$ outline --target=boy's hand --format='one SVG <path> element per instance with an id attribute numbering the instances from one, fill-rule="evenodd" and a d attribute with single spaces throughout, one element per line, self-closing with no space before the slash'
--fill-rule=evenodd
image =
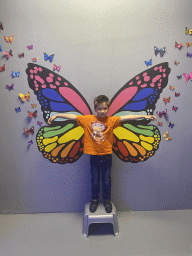
<path id="1" fill-rule="evenodd" d="M 47 123 L 50 124 L 54 121 L 55 118 L 56 120 L 57 116 L 55 115 L 49 118 Z"/>
<path id="2" fill-rule="evenodd" d="M 151 119 L 153 121 L 157 120 L 156 119 L 156 117 L 152 115 L 148 115 L 147 114 L 146 119 Z"/>

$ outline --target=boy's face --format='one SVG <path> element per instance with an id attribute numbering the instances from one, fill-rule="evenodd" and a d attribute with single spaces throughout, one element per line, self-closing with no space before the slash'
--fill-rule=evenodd
<path id="1" fill-rule="evenodd" d="M 96 112 L 98 117 L 105 117 L 107 114 L 109 110 L 108 106 L 106 102 L 104 102 L 99 104 L 98 104 L 95 109 L 95 113 Z"/>

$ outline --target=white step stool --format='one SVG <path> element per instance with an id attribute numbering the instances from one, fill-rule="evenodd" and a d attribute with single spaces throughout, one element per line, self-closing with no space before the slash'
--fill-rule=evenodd
<path id="1" fill-rule="evenodd" d="M 114 236 L 117 236 L 119 233 L 118 223 L 116 213 L 116 209 L 113 203 L 111 201 L 112 207 L 112 211 L 111 213 L 107 213 L 103 204 L 104 203 L 99 203 L 99 204 L 96 211 L 93 213 L 90 212 L 89 209 L 90 202 L 85 205 L 84 215 L 83 222 L 83 235 L 84 237 L 88 237 L 89 225 L 93 223 L 111 223 L 113 224 Z"/>

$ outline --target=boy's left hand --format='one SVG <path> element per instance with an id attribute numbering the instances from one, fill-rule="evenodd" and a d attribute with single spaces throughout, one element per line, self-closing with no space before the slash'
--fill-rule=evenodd
<path id="1" fill-rule="evenodd" d="M 156 117 L 152 115 L 147 115 L 146 119 L 152 119 L 150 120 L 155 121 L 156 119 Z"/>

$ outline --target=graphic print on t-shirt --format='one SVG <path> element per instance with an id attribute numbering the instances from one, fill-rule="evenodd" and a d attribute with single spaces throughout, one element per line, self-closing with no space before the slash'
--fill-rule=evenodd
<path id="1" fill-rule="evenodd" d="M 104 141 L 104 137 L 103 132 L 107 129 L 107 125 L 103 124 L 105 123 L 98 122 L 96 119 L 95 122 L 91 122 L 91 126 L 92 132 L 91 136 L 97 143 L 101 143 L 99 142 Z"/>

